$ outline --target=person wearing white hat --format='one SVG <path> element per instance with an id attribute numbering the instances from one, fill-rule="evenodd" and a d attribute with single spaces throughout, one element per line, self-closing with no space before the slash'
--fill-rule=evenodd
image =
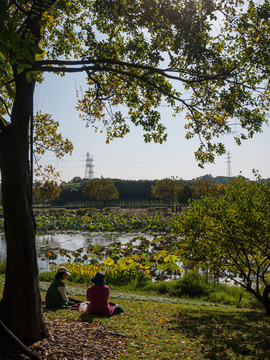
<path id="1" fill-rule="evenodd" d="M 55 278 L 48 288 L 45 299 L 46 307 L 49 308 L 63 308 L 70 307 L 81 302 L 81 301 L 68 297 L 66 293 L 66 287 L 64 281 L 70 273 L 68 271 L 66 267 L 59 267 L 55 276 Z"/>

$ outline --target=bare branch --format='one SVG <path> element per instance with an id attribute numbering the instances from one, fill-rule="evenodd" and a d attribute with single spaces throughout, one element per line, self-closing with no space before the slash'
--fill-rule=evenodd
<path id="1" fill-rule="evenodd" d="M 2 331 L 3 332 L 4 332 L 13 343 L 14 344 L 20 349 L 22 353 L 26 355 L 32 359 L 37 360 L 41 360 L 41 358 L 33 351 L 27 347 L 10 331 L 0 319 L 0 327 Z"/>
<path id="2" fill-rule="evenodd" d="M 35 70 L 39 70 L 45 72 L 81 72 L 85 70 L 86 64 L 89 70 L 96 71 L 107 70 L 113 70 L 101 64 L 118 65 L 132 69 L 136 69 L 147 70 L 151 74 L 158 74 L 162 76 L 171 80 L 181 81 L 182 82 L 188 84 L 203 82 L 210 80 L 218 80 L 222 79 L 227 78 L 234 69 L 223 73 L 212 75 L 206 75 L 190 80 L 184 78 L 179 76 L 170 75 L 169 73 L 184 73 L 195 77 L 198 74 L 190 72 L 184 72 L 180 69 L 174 68 L 165 68 L 163 69 L 140 64 L 131 63 L 110 59 L 104 58 L 99 59 L 77 60 L 43 60 L 35 62 L 34 66 Z"/>
<path id="3" fill-rule="evenodd" d="M 5 128 L 11 123 L 7 122 L 0 114 L 0 132 L 4 130 L 5 130 Z"/>
<path id="4" fill-rule="evenodd" d="M 3 104 L 5 108 L 8 115 L 11 116 L 10 111 L 9 113 L 9 109 L 4 99 L 0 96 L 0 100 Z"/>

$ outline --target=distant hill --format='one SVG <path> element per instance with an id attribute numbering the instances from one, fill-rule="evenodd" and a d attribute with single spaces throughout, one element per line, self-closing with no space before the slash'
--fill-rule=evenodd
<path id="1" fill-rule="evenodd" d="M 218 176 L 214 178 L 216 186 L 217 185 L 223 184 L 225 185 L 233 179 L 232 177 L 222 176 Z"/>
<path id="2" fill-rule="evenodd" d="M 223 184 L 225 185 L 233 179 L 233 177 L 224 176 L 220 176 L 214 177 L 212 175 L 208 174 L 203 176 L 202 176 L 195 178 L 197 179 L 192 179 L 192 181 L 199 180 L 208 181 L 212 181 L 217 185 Z"/>

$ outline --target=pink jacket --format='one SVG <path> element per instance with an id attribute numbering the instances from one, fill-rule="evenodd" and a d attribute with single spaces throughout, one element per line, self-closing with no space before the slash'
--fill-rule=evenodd
<path id="1" fill-rule="evenodd" d="M 106 285 L 93 285 L 87 289 L 86 295 L 87 301 L 91 302 L 88 304 L 87 313 L 94 314 L 106 315 L 109 316 L 113 314 L 114 308 L 114 307 L 110 305 L 108 301 L 109 295 L 109 287 Z"/>

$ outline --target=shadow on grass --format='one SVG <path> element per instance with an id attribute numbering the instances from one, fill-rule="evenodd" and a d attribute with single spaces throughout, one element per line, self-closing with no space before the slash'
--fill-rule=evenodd
<path id="1" fill-rule="evenodd" d="M 267 318 L 263 313 L 249 312 L 245 311 L 235 312 L 207 311 L 201 309 L 196 312 L 189 310 L 181 310 L 170 323 L 171 331 L 179 332 L 187 337 L 201 342 L 201 349 L 206 359 L 228 360 L 240 358 L 262 360 L 270 359 L 270 318 Z"/>
<path id="2" fill-rule="evenodd" d="M 92 314 L 85 313 L 81 313 L 77 310 L 70 307 L 62 308 L 51 308 L 43 307 L 43 313 L 54 315 L 54 314 L 58 313 L 59 316 L 64 310 L 64 316 L 65 318 L 69 317 L 70 316 L 66 316 L 69 314 L 70 311 L 71 318 L 77 319 L 83 322 L 89 322 L 87 323 L 93 322 L 94 318 Z M 73 312 L 73 316 L 72 314 Z"/>
<path id="3" fill-rule="evenodd" d="M 81 321 L 86 322 L 91 322 L 92 324 L 94 317 L 93 319 L 93 315 L 91 314 L 86 313 L 82 313 L 79 318 L 80 318 Z"/>
<path id="4" fill-rule="evenodd" d="M 63 307 L 48 308 L 45 306 L 43 306 L 43 313 L 47 312 L 46 313 L 56 312 L 60 310 L 71 310 L 71 307 L 67 307 L 63 308 Z"/>

